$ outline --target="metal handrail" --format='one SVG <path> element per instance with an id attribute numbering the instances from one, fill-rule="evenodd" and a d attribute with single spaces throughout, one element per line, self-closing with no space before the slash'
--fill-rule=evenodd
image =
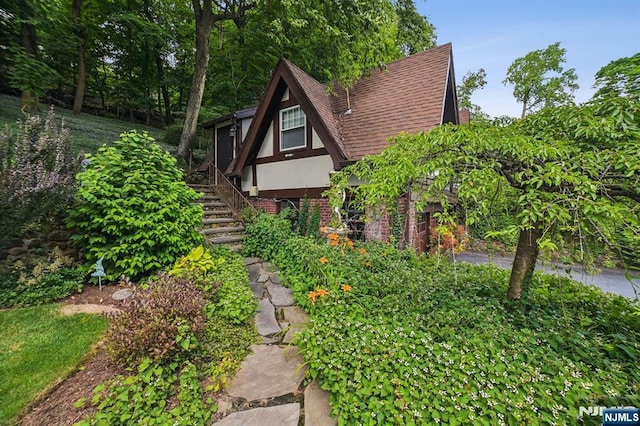
<path id="1" fill-rule="evenodd" d="M 244 209 L 250 209 L 256 212 L 256 210 L 250 202 L 222 172 L 214 165 L 212 161 L 209 161 L 208 168 L 209 185 L 212 186 L 220 197 L 230 208 L 234 217 L 239 220 L 241 219 L 241 211 Z"/>

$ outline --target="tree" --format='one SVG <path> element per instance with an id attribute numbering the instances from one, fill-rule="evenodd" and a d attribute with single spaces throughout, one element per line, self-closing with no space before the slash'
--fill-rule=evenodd
<path id="1" fill-rule="evenodd" d="M 636 53 L 635 55 L 618 59 L 601 68 L 596 74 L 596 79 L 594 87 L 598 89 L 594 96 L 596 98 L 608 96 L 640 96 L 640 53 Z"/>
<path id="2" fill-rule="evenodd" d="M 507 295 L 508 299 L 519 299 L 530 283 L 540 247 L 553 247 L 553 232 L 569 232 L 584 238 L 600 238 L 611 242 L 611 224 L 616 224 L 635 241 L 640 241 L 640 150 L 640 102 L 622 98 L 609 98 L 581 106 L 570 105 L 546 108 L 537 113 L 507 125 L 496 126 L 488 121 L 459 126 L 447 125 L 436 128 L 427 133 L 414 135 L 402 134 L 394 139 L 394 143 L 379 155 L 366 158 L 352 166 L 346 168 L 334 178 L 334 182 L 346 182 L 343 176 L 353 174 L 368 183 L 355 189 L 357 197 L 366 208 L 387 205 L 409 191 L 418 196 L 418 209 L 436 199 L 450 212 L 452 208 L 449 191 L 453 188 L 460 203 L 472 200 L 478 208 L 468 216 L 468 224 L 481 220 L 497 190 L 507 187 L 517 191 L 517 224 L 514 230 L 520 232 Z"/>
<path id="3" fill-rule="evenodd" d="M 472 120 L 486 119 L 488 116 L 482 112 L 480 106 L 471 102 L 471 97 L 475 91 L 483 89 L 487 85 L 486 76 L 486 71 L 482 68 L 480 68 L 476 71 L 469 71 L 462 79 L 461 83 L 457 89 L 459 108 L 469 110 Z"/>
<path id="4" fill-rule="evenodd" d="M 219 1 L 215 0 L 191 0 L 195 17 L 196 33 L 195 60 L 192 84 L 186 110 L 184 125 L 177 151 L 177 156 L 186 160 L 189 148 L 196 136 L 198 117 L 203 96 L 209 59 L 209 43 L 212 26 L 217 22 L 236 18 L 255 6 L 255 2 L 250 0 Z"/>
<path id="5" fill-rule="evenodd" d="M 560 42 L 549 45 L 545 50 L 536 50 L 528 53 L 523 57 L 518 58 L 508 67 L 507 75 L 503 83 L 514 85 L 513 94 L 517 101 L 522 103 L 521 119 L 528 113 L 536 111 L 544 107 L 566 104 L 573 100 L 573 92 L 578 89 L 577 76 L 573 68 L 565 71 L 562 65 L 565 61 L 566 50 L 560 47 Z"/>
<path id="6" fill-rule="evenodd" d="M 398 33 L 396 39 L 397 48 L 406 55 L 411 55 L 426 50 L 435 46 L 436 38 L 435 27 L 428 21 L 426 17 L 420 15 L 417 11 L 413 0 L 395 0 L 394 5 L 395 12 L 398 20 Z"/>

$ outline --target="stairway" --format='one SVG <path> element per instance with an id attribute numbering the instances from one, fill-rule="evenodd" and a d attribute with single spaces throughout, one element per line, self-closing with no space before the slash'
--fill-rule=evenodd
<path id="1" fill-rule="evenodd" d="M 202 227 L 200 231 L 211 244 L 224 244 L 235 250 L 241 249 L 245 229 L 243 223 L 234 217 L 234 213 L 231 209 L 217 194 L 215 190 L 212 186 L 200 184 L 190 184 L 189 186 L 197 192 L 205 194 L 195 202 L 204 206 L 204 213 L 202 221 Z"/>

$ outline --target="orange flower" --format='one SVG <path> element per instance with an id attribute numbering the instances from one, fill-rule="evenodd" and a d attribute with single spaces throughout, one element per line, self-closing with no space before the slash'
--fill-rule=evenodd
<path id="1" fill-rule="evenodd" d="M 348 238 L 346 238 L 346 242 L 349 247 L 352 248 L 354 247 L 354 245 L 353 241 L 352 241 Z"/>
<path id="2" fill-rule="evenodd" d="M 348 292 L 351 291 L 352 288 L 353 287 L 347 284 L 343 284 L 342 286 L 341 284 L 341 287 L 344 292 Z"/>
<path id="3" fill-rule="evenodd" d="M 368 261 L 366 261 L 365 264 L 365 266 L 370 267 L 371 265 L 372 264 Z"/>
<path id="4" fill-rule="evenodd" d="M 339 237 L 338 235 L 334 233 L 331 233 L 327 235 L 328 239 L 332 240 L 333 241 L 337 241 Z"/>
<path id="5" fill-rule="evenodd" d="M 307 296 L 309 300 L 313 303 L 315 303 L 316 299 L 316 297 L 319 295 L 315 292 L 314 291 L 310 291 Z"/>
<path id="6" fill-rule="evenodd" d="M 330 294 L 329 293 L 327 290 L 320 288 L 318 288 L 315 293 L 316 293 L 317 296 L 323 297 Z"/>
<path id="7" fill-rule="evenodd" d="M 363 255 L 367 253 L 366 249 L 362 248 L 359 248 L 360 253 Z"/>
<path id="8" fill-rule="evenodd" d="M 323 264 L 325 264 L 329 261 L 328 260 L 327 258 L 323 256 L 323 257 L 320 258 L 320 262 Z"/>
<path id="9" fill-rule="evenodd" d="M 330 243 L 330 245 L 335 247 L 339 245 L 339 242 L 336 240 L 331 240 Z"/>
<path id="10" fill-rule="evenodd" d="M 322 233 L 326 233 L 327 232 L 327 228 L 326 226 L 322 226 L 320 229 L 320 230 Z"/>

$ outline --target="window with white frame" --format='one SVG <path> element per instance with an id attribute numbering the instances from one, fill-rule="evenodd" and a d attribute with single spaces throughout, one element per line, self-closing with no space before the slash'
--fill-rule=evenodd
<path id="1" fill-rule="evenodd" d="M 280 150 L 282 151 L 306 147 L 306 117 L 300 105 L 280 111 Z"/>

